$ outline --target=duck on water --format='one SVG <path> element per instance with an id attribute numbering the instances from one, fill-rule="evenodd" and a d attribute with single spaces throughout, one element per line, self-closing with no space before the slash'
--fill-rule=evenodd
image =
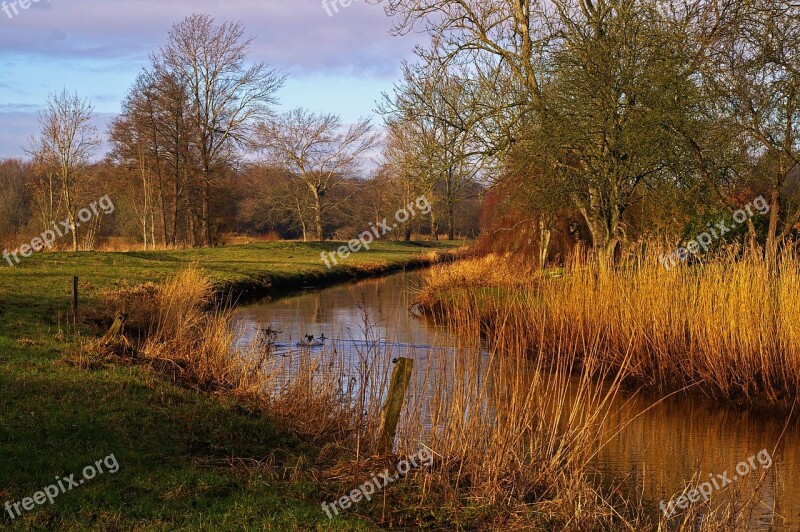
<path id="1" fill-rule="evenodd" d="M 312 335 L 305 335 L 301 341 L 297 342 L 296 347 L 308 347 L 312 348 L 323 347 L 327 339 L 323 333 L 317 339 Z"/>

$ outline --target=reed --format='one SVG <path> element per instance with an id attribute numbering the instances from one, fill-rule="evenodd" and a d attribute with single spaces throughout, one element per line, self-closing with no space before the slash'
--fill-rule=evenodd
<path id="1" fill-rule="evenodd" d="M 518 313 L 508 309 L 506 328 L 509 338 L 488 352 L 481 348 L 475 313 L 463 315 L 451 325 L 469 332 L 451 356 L 427 356 L 417 366 L 397 440 L 397 457 L 411 455 L 423 444 L 437 455 L 434 467 L 413 472 L 395 496 L 405 498 L 380 510 L 386 521 L 395 521 L 412 504 L 415 516 L 433 512 L 448 524 L 465 523 L 478 528 L 518 525 L 554 526 L 629 523 L 621 517 L 619 504 L 598 493 L 588 481 L 588 463 L 600 443 L 596 437 L 618 385 L 597 387 L 587 373 L 575 381 L 568 354 L 555 370 L 529 366 L 521 345 L 514 345 L 510 333 L 517 325 Z M 181 384 L 215 393 L 244 398 L 259 405 L 264 413 L 322 444 L 327 448 L 312 475 L 347 489 L 363 483 L 385 459 L 376 454 L 381 408 L 395 354 L 378 342 L 366 342 L 355 361 L 345 359 L 335 345 L 322 353 L 299 349 L 289 357 L 273 357 L 256 343 L 235 347 L 237 334 L 230 311 L 208 311 L 212 293 L 211 282 L 199 269 L 190 268 L 160 288 L 158 314 L 142 353 L 151 364 Z M 377 329 L 365 315 L 363 331 L 367 338 L 377 340 Z"/>
<path id="2" fill-rule="evenodd" d="M 443 268 L 434 273 L 458 271 L 462 283 L 499 281 L 515 288 L 516 296 L 491 307 L 491 341 L 481 341 L 486 329 L 487 298 L 478 291 L 454 288 L 452 276 L 444 285 L 451 289 L 446 324 L 463 332 L 459 345 L 445 355 L 431 351 L 418 359 L 392 459 L 376 453 L 381 411 L 395 354 L 377 340 L 378 329 L 364 313 L 363 333 L 368 340 L 355 359 L 346 359 L 335 344 L 321 353 L 300 349 L 286 357 L 277 357 L 256 342 L 241 347 L 231 312 L 208 310 L 213 288 L 206 275 L 192 267 L 160 289 L 158 315 L 143 352 L 149 361 L 184 385 L 241 398 L 259 406 L 262 413 L 325 446 L 313 463 L 298 464 L 296 475 L 335 486 L 320 493 L 320 500 L 331 500 L 366 481 L 372 474 L 425 446 L 436 456 L 432 467 L 414 470 L 402 483 L 363 508 L 383 525 L 428 526 L 482 530 L 515 529 L 548 530 L 656 530 L 667 525 L 645 512 L 641 504 L 597 488 L 591 461 L 609 441 L 605 428 L 623 381 L 637 371 L 635 343 L 609 357 L 606 335 L 594 333 L 568 339 L 566 323 L 560 322 L 565 341 L 553 345 L 553 329 L 531 321 L 530 310 L 551 281 L 523 279 L 514 270 L 486 260 Z M 609 281 L 587 273 L 582 283 Z M 574 267 L 567 279 L 574 283 L 583 270 Z M 720 512 L 706 512 L 702 518 L 710 523 Z M 680 528 L 690 530 L 690 519 Z"/>
<path id="3" fill-rule="evenodd" d="M 497 322 L 499 309 L 509 304 L 520 314 L 521 332 L 535 341 L 528 351 L 548 357 L 561 348 L 580 358 L 587 344 L 596 344 L 605 362 L 617 367 L 624 366 L 629 378 L 667 392 L 696 384 L 730 401 L 789 404 L 796 398 L 800 376 L 800 313 L 800 261 L 791 254 L 784 254 L 776 271 L 760 258 L 751 255 L 739 260 L 731 256 L 693 267 L 683 265 L 667 270 L 652 253 L 629 258 L 613 269 L 603 268 L 584 256 L 571 261 L 560 278 L 544 274 L 531 274 L 524 290 L 515 290 L 512 297 L 498 296 L 497 287 L 510 286 L 498 273 L 508 268 L 501 257 L 486 258 L 434 268 L 422 300 L 427 306 L 459 312 L 452 290 L 444 288 L 453 277 L 463 279 L 459 288 L 484 294 L 479 303 L 484 321 Z"/>

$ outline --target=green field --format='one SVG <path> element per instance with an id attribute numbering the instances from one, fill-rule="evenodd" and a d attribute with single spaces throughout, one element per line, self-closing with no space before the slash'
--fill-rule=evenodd
<path id="1" fill-rule="evenodd" d="M 286 477 L 313 462 L 320 449 L 229 399 L 208 396 L 173 386 L 144 368 L 112 366 L 90 372 L 64 363 L 62 357 L 77 345 L 69 324 L 71 276 L 80 277 L 81 308 L 92 309 L 103 289 L 161 281 L 193 262 L 209 272 L 223 291 L 265 293 L 384 272 L 412 262 L 420 255 L 456 247 L 446 243 L 383 243 L 350 258 L 345 267 L 330 273 L 320 260 L 320 252 L 335 250 L 336 244 L 273 243 L 187 251 L 116 253 L 48 254 L 31 257 L 14 269 L 0 266 L 0 506 L 30 497 L 62 476 L 80 478 L 82 469 L 113 453 L 120 467 L 116 474 L 107 472 L 13 520 L 3 507 L 0 528 L 81 530 L 86 529 L 190 530 L 247 529 L 286 530 L 371 530 L 370 522 L 353 517 L 329 521 L 319 506 L 323 496 L 336 488 L 317 485 L 300 474 Z M 87 326 L 79 328 L 84 336 L 98 335 L 100 330 Z"/>

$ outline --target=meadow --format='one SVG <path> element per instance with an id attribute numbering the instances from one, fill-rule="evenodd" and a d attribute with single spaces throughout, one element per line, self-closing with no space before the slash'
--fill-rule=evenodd
<path id="1" fill-rule="evenodd" d="M 329 529 L 362 530 L 373 528 L 370 523 L 353 516 L 329 524 L 316 499 L 321 484 L 302 472 L 319 460 L 324 446 L 280 424 L 234 396 L 207 392 L 174 382 L 147 366 L 110 358 L 88 366 L 82 363 L 83 346 L 99 339 L 113 319 L 112 294 L 149 293 L 192 263 L 198 265 L 207 273 L 212 294 L 276 294 L 282 291 L 345 280 L 424 263 L 437 251 L 451 249 L 453 245 L 426 243 L 383 243 L 350 258 L 345 268 L 330 273 L 319 258 L 322 251 L 334 251 L 339 244 L 307 244 L 283 242 L 198 250 L 119 253 L 62 253 L 35 255 L 16 268 L 0 268 L 0 457 L 0 503 L 20 501 L 53 482 L 55 475 L 68 476 L 114 452 L 120 466 L 118 473 L 100 477 L 13 521 L 5 510 L 0 518 L 0 527 L 15 525 L 13 529 L 135 529 L 208 530 L 253 528 L 289 530 Z M 72 275 L 80 277 L 81 313 L 86 316 L 74 329 L 70 315 L 70 291 Z"/>
<path id="2" fill-rule="evenodd" d="M 608 442 L 607 419 L 614 414 L 610 405 L 628 383 L 641 383 L 663 391 L 703 386 L 731 400 L 759 400 L 776 405 L 785 399 L 769 360 L 761 360 L 762 375 L 751 372 L 758 357 L 729 359 L 730 351 L 714 349 L 769 348 L 746 339 L 768 338 L 769 325 L 777 327 L 785 321 L 757 323 L 762 336 L 748 336 L 743 326 L 732 336 L 729 322 L 755 304 L 755 290 L 773 287 L 790 301 L 795 263 L 783 261 L 779 277 L 756 260 L 664 271 L 653 259 L 622 264 L 614 271 L 576 260 L 562 270 L 522 274 L 519 265 L 501 256 L 467 259 L 434 267 L 419 301 L 444 325 L 460 333 L 453 357 L 426 356 L 414 376 L 393 454 L 378 451 L 382 401 L 394 352 L 368 346 L 360 355 L 356 377 L 345 372 L 335 348 L 313 355 L 300 349 L 287 367 L 260 343 L 237 347 L 230 303 L 238 293 L 272 293 L 419 265 L 434 260 L 434 252 L 452 252 L 453 245 L 384 243 L 372 252 L 355 256 L 350 270 L 328 272 L 318 259 L 321 247 L 334 249 L 334 244 L 271 243 L 200 251 L 38 256 L 18 270 L 2 270 L 2 501 L 19 501 L 52 482 L 53 475 L 67 475 L 114 452 L 121 468 L 40 507 L 14 522 L 21 529 L 247 529 L 316 530 L 429 529 L 429 530 L 747 530 L 758 486 L 733 507 L 694 506 L 668 523 L 642 502 L 597 485 L 592 460 Z M 403 481 L 329 521 L 320 503 L 334 500 L 424 446 L 434 457 L 430 466 L 413 470 Z M 68 313 L 70 275 L 80 275 L 84 314 L 76 331 Z M 120 308 L 131 316 L 125 339 L 99 338 Z M 730 308 L 727 300 L 704 302 L 712 287 L 740 295 L 739 305 Z M 742 376 L 724 389 L 707 368 Z M 678 349 L 694 349 L 688 361 L 674 358 Z M 668 328 L 692 325 L 682 336 Z M 711 330 L 712 316 L 723 321 Z"/>

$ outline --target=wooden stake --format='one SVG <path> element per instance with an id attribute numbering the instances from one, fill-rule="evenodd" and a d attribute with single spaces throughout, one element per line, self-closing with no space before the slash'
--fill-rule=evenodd
<path id="1" fill-rule="evenodd" d="M 379 451 L 384 454 L 390 454 L 393 450 L 395 437 L 400 414 L 402 410 L 406 393 L 411 379 L 414 362 L 414 359 L 404 358 L 399 358 L 393 371 L 388 396 L 383 409 L 383 427 L 381 433 L 379 444 Z"/>
<path id="2" fill-rule="evenodd" d="M 79 278 L 76 276 L 74 276 L 72 282 L 72 313 L 74 318 L 77 319 L 78 308 L 79 300 L 79 295 L 78 288 Z"/>

